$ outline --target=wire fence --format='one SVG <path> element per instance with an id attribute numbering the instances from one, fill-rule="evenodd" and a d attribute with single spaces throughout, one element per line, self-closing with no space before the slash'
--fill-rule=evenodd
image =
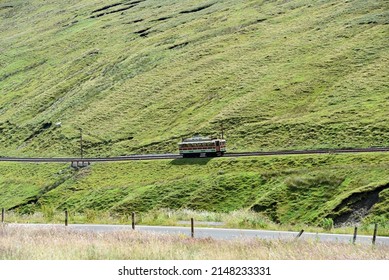
<path id="1" fill-rule="evenodd" d="M 376 222 L 374 225 L 374 230 L 372 236 L 372 245 L 376 244 L 378 228 L 378 224 Z M 190 218 L 190 229 L 191 227 L 190 236 L 195 239 L 195 227 L 194 218 Z M 136 213 L 132 211 L 131 216 L 131 226 L 132 230 L 136 230 Z M 69 225 L 69 211 L 65 209 L 64 214 L 64 225 L 67 226 Z M 352 244 L 355 244 L 357 239 L 358 231 L 358 227 L 354 227 L 354 231 L 352 239 Z M 1 223 L 4 224 L 5 222 L 5 208 L 1 208 Z M 303 234 L 304 233 L 304 229 L 303 229 L 293 238 L 296 240 L 300 238 Z"/>

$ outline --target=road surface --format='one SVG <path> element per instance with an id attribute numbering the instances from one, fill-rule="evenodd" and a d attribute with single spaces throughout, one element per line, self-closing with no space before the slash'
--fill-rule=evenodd
<path id="1" fill-rule="evenodd" d="M 299 232 L 293 232 L 260 230 L 227 229 L 221 228 L 214 228 L 196 227 L 195 224 L 194 233 L 194 238 L 210 238 L 222 240 L 245 239 L 257 238 L 264 239 L 275 239 L 290 240 L 295 239 Z M 65 227 L 70 230 L 94 232 L 111 232 L 132 230 L 131 225 L 107 225 L 85 224 L 72 224 Z M 326 242 L 352 243 L 353 235 L 349 234 L 337 234 L 315 233 L 304 232 L 299 239 L 302 240 L 314 240 Z M 159 233 L 162 234 L 179 234 L 191 236 L 191 227 L 155 226 L 136 225 L 135 230 L 139 231 Z M 64 225 L 44 224 L 15 224 L 11 223 L 6 226 L 16 228 L 16 227 L 33 228 L 64 228 Z M 372 244 L 372 236 L 358 235 L 355 243 Z M 376 236 L 376 245 L 389 245 L 389 237 Z"/>

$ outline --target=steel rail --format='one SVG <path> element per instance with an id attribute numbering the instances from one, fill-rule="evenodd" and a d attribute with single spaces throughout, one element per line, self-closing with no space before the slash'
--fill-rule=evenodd
<path id="1" fill-rule="evenodd" d="M 0 161 L 7 162 L 44 162 L 48 163 L 53 162 L 59 163 L 74 162 L 112 162 L 119 161 L 142 160 L 150 160 L 173 159 L 180 159 L 183 157 L 178 154 L 146 154 L 144 155 L 137 155 L 121 156 L 100 158 L 96 157 L 92 158 L 78 158 L 74 157 L 54 158 L 45 158 L 35 157 L 31 158 L 23 157 L 0 157 Z M 355 153 L 366 153 L 389 152 L 389 147 L 376 147 L 372 148 L 359 148 L 337 149 L 327 149 L 305 150 L 294 150 L 272 151 L 244 152 L 225 153 L 223 157 L 236 157 L 259 156 L 289 155 L 299 155 L 322 154 L 332 154 Z"/>
<path id="2" fill-rule="evenodd" d="M 181 158 L 181 155 L 171 154 L 161 154 L 159 155 L 140 155 L 124 156 L 116 157 L 94 158 L 38 158 L 29 158 L 7 157 L 0 157 L 0 161 L 17 162 L 55 162 L 59 163 L 64 162 L 98 162 L 117 161 L 140 160 L 147 160 L 168 159 L 172 159 Z"/>
<path id="3" fill-rule="evenodd" d="M 279 151 L 251 152 L 231 153 L 227 153 L 223 156 L 231 157 L 238 156 L 236 157 L 243 156 L 261 156 L 284 155 L 293 155 L 326 154 L 330 154 L 353 153 L 364 153 L 385 152 L 389 152 L 389 147 L 375 147 L 373 148 L 358 148 L 336 149 L 327 149 L 305 150 L 283 150 Z"/>

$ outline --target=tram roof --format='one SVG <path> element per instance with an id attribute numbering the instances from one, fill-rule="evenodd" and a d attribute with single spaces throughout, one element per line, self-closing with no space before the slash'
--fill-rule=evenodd
<path id="1" fill-rule="evenodd" d="M 197 138 L 191 138 L 185 139 L 181 142 L 178 144 L 186 144 L 191 143 L 189 144 L 198 143 L 211 143 L 215 141 L 225 141 L 223 142 L 227 141 L 223 139 L 219 139 L 203 138 L 199 138 L 195 137 Z"/>

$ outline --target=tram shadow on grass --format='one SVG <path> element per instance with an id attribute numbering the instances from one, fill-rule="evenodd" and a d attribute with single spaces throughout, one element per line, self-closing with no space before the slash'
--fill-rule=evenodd
<path id="1" fill-rule="evenodd" d="M 183 158 L 175 159 L 170 162 L 170 164 L 175 165 L 204 165 L 208 164 L 208 162 L 213 158 L 209 157 L 206 157 L 208 158 Z"/>

